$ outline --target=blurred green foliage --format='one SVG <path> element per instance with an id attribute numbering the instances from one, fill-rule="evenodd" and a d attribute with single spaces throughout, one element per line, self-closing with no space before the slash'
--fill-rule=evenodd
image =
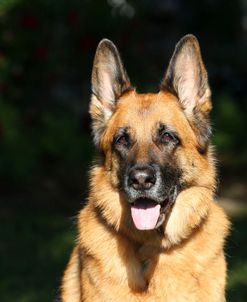
<path id="1" fill-rule="evenodd" d="M 71 230 L 71 221 L 63 219 L 59 215 L 48 213 L 44 214 L 32 212 L 20 211 L 21 216 L 12 212 L 13 221 L 11 222 L 5 217 L 0 215 L 2 223 L 5 227 L 0 229 L 1 240 L 6 240 L 6 244 L 0 248 L 2 254 L 12 260 L 4 259 L 1 264 L 0 279 L 0 284 L 1 300 L 7 302 L 17 301 L 26 302 L 38 302 L 53 301 L 58 292 L 63 269 L 71 251 L 73 243 L 73 236 Z"/>
<path id="2" fill-rule="evenodd" d="M 68 114 L 64 113 L 54 114 L 47 112 L 41 116 L 39 124 L 33 129 L 29 129 L 22 124 L 21 115 L 17 108 L 12 105 L 2 101 L 0 103 L 1 137 L 0 160 L 0 167 L 1 175 L 15 183 L 24 184 L 27 182 L 35 181 L 35 175 L 44 172 L 44 166 L 50 166 L 56 169 L 56 165 L 75 165 L 79 162 L 88 162 L 91 158 L 91 146 L 88 137 L 80 134 L 78 121 Z"/>
<path id="3" fill-rule="evenodd" d="M 242 167 L 246 166 L 247 162 L 247 140 L 244 139 L 247 128 L 246 116 L 247 112 L 246 108 L 247 98 L 244 104 L 242 104 L 233 99 L 230 95 L 223 92 L 219 95 L 213 99 L 215 108 L 213 115 L 214 138 L 214 142 L 217 147 L 219 154 L 221 161 L 222 159 L 223 164 L 230 168 L 238 167 Z"/>

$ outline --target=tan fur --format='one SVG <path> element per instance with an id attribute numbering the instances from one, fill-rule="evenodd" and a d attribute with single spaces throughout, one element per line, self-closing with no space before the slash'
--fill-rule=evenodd
<path id="1" fill-rule="evenodd" d="M 63 302 L 107 302 L 111 301 L 124 302 L 136 302 L 141 301 L 156 302 L 224 302 L 225 298 L 226 265 L 223 252 L 224 240 L 228 232 L 229 223 L 223 211 L 213 199 L 215 187 L 215 171 L 211 146 L 203 153 L 198 152 L 198 141 L 195 132 L 178 101 L 177 97 L 170 93 L 162 91 L 156 94 L 138 94 L 133 90 L 122 95 L 119 99 L 114 112 L 107 122 L 107 126 L 102 133 L 100 147 L 104 155 L 104 161 L 94 166 L 91 171 L 89 199 L 87 205 L 80 212 L 78 219 L 78 239 L 63 278 L 61 298 Z M 113 135 L 118 128 L 124 125 L 129 126 L 139 144 L 129 154 L 145 162 L 148 148 L 152 148 L 156 155 L 158 160 L 162 161 L 161 151 L 150 139 L 150 134 L 158 120 L 175 127 L 182 141 L 174 155 L 177 161 L 184 171 L 184 181 L 190 185 L 178 194 L 176 201 L 171 211 L 167 214 L 161 230 L 140 231 L 135 228 L 130 213 L 130 206 L 118 188 L 118 176 L 119 164 L 118 159 L 111 149 Z M 100 115 L 97 100 L 91 102 L 91 113 L 93 118 Z"/>

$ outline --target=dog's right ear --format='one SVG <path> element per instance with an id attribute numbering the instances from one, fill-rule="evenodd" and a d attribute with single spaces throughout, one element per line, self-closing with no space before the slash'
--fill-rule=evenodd
<path id="1" fill-rule="evenodd" d="M 90 106 L 90 112 L 92 119 L 92 126 L 95 145 L 99 146 L 101 137 L 109 119 L 115 110 L 117 100 L 126 92 L 132 89 L 128 76 L 124 68 L 118 51 L 115 45 L 110 40 L 104 39 L 98 44 L 94 60 L 92 74 L 92 94 Z"/>

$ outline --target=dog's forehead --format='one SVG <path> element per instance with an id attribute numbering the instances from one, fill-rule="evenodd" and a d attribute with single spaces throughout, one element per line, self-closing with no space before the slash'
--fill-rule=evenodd
<path id="1" fill-rule="evenodd" d="M 165 124 L 172 125 L 179 127 L 184 127 L 187 122 L 185 118 L 182 110 L 175 96 L 171 94 L 162 92 L 156 93 L 151 93 L 139 94 L 135 92 L 130 92 L 122 97 L 118 103 L 117 112 L 117 123 L 120 123 L 136 127 L 137 124 L 142 125 L 147 127 L 148 125 L 151 127 L 159 122 L 161 122 Z"/>

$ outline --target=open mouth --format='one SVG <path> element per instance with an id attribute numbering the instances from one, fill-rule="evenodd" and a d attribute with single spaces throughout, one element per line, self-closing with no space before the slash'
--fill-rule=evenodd
<path id="1" fill-rule="evenodd" d="M 151 199 L 145 198 L 140 198 L 135 201 L 135 202 L 131 204 L 131 215 L 136 228 L 140 230 L 152 230 L 157 228 L 161 226 L 161 225 L 164 221 L 165 217 L 165 213 L 168 209 L 174 203 L 174 199 L 165 199 L 162 203 L 158 203 L 155 201 Z"/>

